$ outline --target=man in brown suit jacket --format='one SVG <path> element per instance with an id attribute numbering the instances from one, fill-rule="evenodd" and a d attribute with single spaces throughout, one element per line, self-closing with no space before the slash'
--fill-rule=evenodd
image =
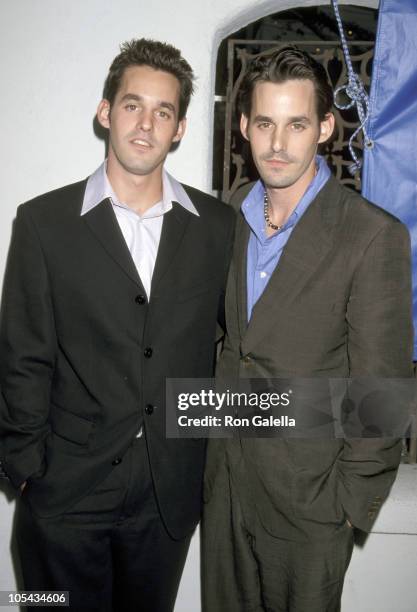
<path id="1" fill-rule="evenodd" d="M 412 343 L 409 239 L 406 228 L 395 218 L 342 186 L 331 175 L 323 159 L 316 155 L 318 143 L 326 141 L 333 131 L 332 94 L 324 69 L 308 55 L 290 46 L 254 59 L 243 80 L 240 93 L 241 131 L 249 143 L 261 178 L 243 203 L 237 225 L 237 234 L 226 299 L 227 337 L 218 368 L 219 378 L 303 378 L 411 377 Z M 334 612 L 339 610 L 343 581 L 353 548 L 353 526 L 368 532 L 393 483 L 400 458 L 401 441 L 390 439 L 267 439 L 210 440 L 205 483 L 205 509 L 203 525 L 203 595 L 205 612 Z"/>

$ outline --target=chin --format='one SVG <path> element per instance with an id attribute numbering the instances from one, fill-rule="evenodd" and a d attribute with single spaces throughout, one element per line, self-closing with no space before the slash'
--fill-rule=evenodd
<path id="1" fill-rule="evenodd" d="M 155 168 L 154 166 L 137 166 L 131 165 L 133 166 L 127 166 L 126 169 L 130 174 L 133 174 L 138 176 L 142 176 L 147 175 L 152 173 Z"/>
<path id="2" fill-rule="evenodd" d="M 267 176 L 262 179 L 264 183 L 267 187 L 272 188 L 284 188 L 289 187 L 295 183 L 297 179 L 294 180 L 292 177 L 287 177 Z"/>

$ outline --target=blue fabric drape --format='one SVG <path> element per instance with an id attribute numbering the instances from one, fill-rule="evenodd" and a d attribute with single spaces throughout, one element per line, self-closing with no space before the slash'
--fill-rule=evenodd
<path id="1" fill-rule="evenodd" d="M 362 180 L 362 195 L 395 215 L 408 226 L 411 235 L 413 267 L 413 311 L 415 332 L 417 331 L 417 0 L 380 0 L 378 27 L 373 65 L 370 99 L 370 118 L 367 127 L 368 134 L 374 144 L 372 148 L 365 150 Z M 414 351 L 414 358 L 417 359 L 417 333 L 415 333 Z"/>

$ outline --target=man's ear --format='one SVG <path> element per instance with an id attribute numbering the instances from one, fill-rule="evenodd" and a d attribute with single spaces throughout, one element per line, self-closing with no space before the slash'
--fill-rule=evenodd
<path id="1" fill-rule="evenodd" d="M 249 141 L 248 130 L 248 125 L 249 121 L 248 117 L 244 114 L 242 112 L 240 120 L 240 129 L 242 134 L 245 139 Z"/>
<path id="2" fill-rule="evenodd" d="M 177 131 L 174 137 L 173 138 L 172 142 L 179 142 L 183 137 L 185 133 L 186 127 L 186 118 L 184 118 L 178 122 Z"/>
<path id="3" fill-rule="evenodd" d="M 103 128 L 109 129 L 110 125 L 110 103 L 107 99 L 100 100 L 97 110 L 97 119 L 100 124 Z"/>
<path id="4" fill-rule="evenodd" d="M 328 113 L 325 117 L 323 121 L 320 122 L 320 134 L 319 138 L 318 143 L 323 143 L 327 141 L 331 136 L 333 132 L 335 124 L 335 119 L 333 113 Z"/>

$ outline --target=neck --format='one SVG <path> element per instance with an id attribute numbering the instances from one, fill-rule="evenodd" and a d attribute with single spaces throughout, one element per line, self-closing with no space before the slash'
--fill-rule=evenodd
<path id="1" fill-rule="evenodd" d="M 113 190 L 119 201 L 126 205 L 140 215 L 145 213 L 151 207 L 162 199 L 163 190 L 162 183 L 162 165 L 150 174 L 146 175 L 136 175 L 123 170 L 115 169 L 114 165 L 108 162 L 107 167 L 107 176 Z"/>

